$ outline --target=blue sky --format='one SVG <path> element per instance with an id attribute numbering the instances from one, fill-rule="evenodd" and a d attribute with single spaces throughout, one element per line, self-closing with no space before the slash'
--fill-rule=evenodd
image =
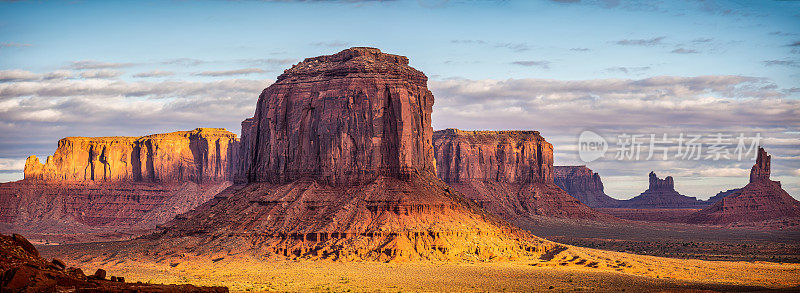
<path id="1" fill-rule="evenodd" d="M 621 133 L 762 133 L 768 151 L 775 154 L 774 173 L 794 197 L 800 193 L 800 35 L 800 1 L 408 1 L 0 1 L 0 181 L 21 179 L 21 163 L 28 154 L 51 155 L 60 136 L 140 135 L 199 127 L 225 127 L 238 133 L 238 122 L 252 114 L 258 93 L 282 71 L 303 58 L 334 53 L 351 46 L 373 46 L 390 53 L 408 56 L 413 66 L 427 74 L 436 99 L 433 128 L 494 129 L 537 129 L 557 147 L 556 164 L 578 164 L 574 141 L 582 129 L 591 129 L 612 139 Z M 646 189 L 648 171 L 675 176 L 678 191 L 703 198 L 746 183 L 750 161 L 715 161 L 623 162 L 604 160 L 587 164 L 604 177 L 609 194 L 626 199 Z"/>

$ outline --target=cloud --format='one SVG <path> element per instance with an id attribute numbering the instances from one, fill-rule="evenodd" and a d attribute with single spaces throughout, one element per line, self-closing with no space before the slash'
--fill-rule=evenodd
<path id="1" fill-rule="evenodd" d="M 613 72 L 620 72 L 628 74 L 631 73 L 641 73 L 645 71 L 647 71 L 651 69 L 652 68 L 648 66 L 645 66 L 641 67 L 614 67 L 606 68 L 606 71 Z"/>
<path id="2" fill-rule="evenodd" d="M 22 43 L 8 42 L 2 42 L 4 43 L 0 43 L 0 48 L 15 48 L 30 47 L 33 45 L 29 44 Z"/>
<path id="3" fill-rule="evenodd" d="M 102 70 L 87 70 L 80 73 L 80 77 L 88 79 L 101 79 L 119 77 L 123 72 L 116 70 L 100 69 Z"/>
<path id="4" fill-rule="evenodd" d="M 699 53 L 699 52 L 693 49 L 679 48 L 678 49 L 672 50 L 671 53 L 680 54 L 694 54 Z"/>
<path id="5" fill-rule="evenodd" d="M 331 41 L 329 42 L 316 42 L 310 43 L 311 46 L 324 47 L 346 47 L 350 45 L 348 42 L 340 41 Z"/>
<path id="6" fill-rule="evenodd" d="M 619 45 L 628 46 L 653 46 L 662 44 L 662 40 L 663 40 L 667 37 L 662 36 L 649 39 L 625 39 L 614 42 Z"/>
<path id="7" fill-rule="evenodd" d="M 130 63 L 122 63 L 104 62 L 89 60 L 84 60 L 80 61 L 73 61 L 67 68 L 78 70 L 95 69 L 111 69 L 129 67 L 136 64 Z"/>
<path id="8" fill-rule="evenodd" d="M 499 43 L 495 45 L 495 47 L 500 48 L 504 48 L 509 49 L 516 52 L 521 52 L 530 50 L 530 47 L 525 43 Z"/>
<path id="9" fill-rule="evenodd" d="M 237 59 L 236 62 L 250 65 L 271 66 L 293 64 L 298 60 L 291 58 L 262 58 L 260 59 Z"/>
<path id="10" fill-rule="evenodd" d="M 552 63 L 548 61 L 538 60 L 540 61 L 517 61 L 511 62 L 511 64 L 529 67 L 538 67 L 544 69 L 550 69 L 549 65 Z"/>
<path id="11" fill-rule="evenodd" d="M 44 74 L 43 79 L 47 80 L 62 79 L 68 79 L 74 77 L 74 72 L 69 70 L 58 70 Z"/>
<path id="12" fill-rule="evenodd" d="M 766 60 L 761 62 L 767 66 L 785 66 L 796 67 L 800 67 L 800 63 L 796 61 L 792 60 Z"/>
<path id="13" fill-rule="evenodd" d="M 206 71 L 197 73 L 194 75 L 203 76 L 209 76 L 213 77 L 226 76 L 241 75 L 245 75 L 259 73 L 264 73 L 265 71 L 261 69 L 255 68 L 245 68 L 243 69 L 230 70 L 218 71 Z"/>
<path id="14" fill-rule="evenodd" d="M 40 78 L 39 75 L 29 71 L 17 69 L 13 69 L 11 70 L 4 70 L 0 71 L 0 82 L 16 81 L 20 81 L 35 80 Z"/>
<path id="15" fill-rule="evenodd" d="M 171 76 L 174 75 L 174 72 L 158 70 L 152 70 L 154 71 L 143 72 L 135 74 L 133 76 L 138 78 L 157 77 Z"/>
<path id="16" fill-rule="evenodd" d="M 697 171 L 698 175 L 708 177 L 744 177 L 749 176 L 750 169 L 738 168 L 728 167 L 716 168 L 712 167 Z"/>
<path id="17" fill-rule="evenodd" d="M 786 46 L 795 47 L 800 47 L 800 41 L 795 41 L 797 42 L 794 42 Z"/>
<path id="18" fill-rule="evenodd" d="M 588 48 L 571 48 L 570 51 L 576 51 L 581 52 L 590 51 L 590 49 Z"/>
<path id="19" fill-rule="evenodd" d="M 484 45 L 482 44 L 486 44 L 489 42 L 482 40 L 452 40 L 449 42 L 456 44 L 479 44 Z"/>
<path id="20" fill-rule="evenodd" d="M 208 62 L 203 60 L 190 58 L 178 58 L 174 59 L 171 59 L 164 61 L 161 62 L 161 64 L 169 65 L 190 66 L 196 66 L 208 63 Z"/>
<path id="21" fill-rule="evenodd" d="M 711 38 L 697 38 L 691 41 L 694 43 L 707 43 L 713 41 L 713 39 Z"/>
<path id="22" fill-rule="evenodd" d="M 67 136 L 102 136 L 127 135 L 136 136 L 202 127 L 223 127 L 238 133 L 240 120 L 253 115 L 258 94 L 272 82 L 265 80 L 231 79 L 204 82 L 196 81 L 145 81 L 129 82 L 124 80 L 102 79 L 53 79 L 51 80 L 23 81 L 0 83 L 0 158 L 23 159 L 29 155 L 50 155 L 54 150 L 58 139 Z"/>
<path id="23" fill-rule="evenodd" d="M 796 176 L 800 176 L 800 169 L 796 169 L 792 171 L 792 175 L 793 174 Z"/>
<path id="24" fill-rule="evenodd" d="M 23 170 L 25 165 L 25 160 L 23 159 L 0 158 L 0 172 L 7 171 L 12 171 Z"/>

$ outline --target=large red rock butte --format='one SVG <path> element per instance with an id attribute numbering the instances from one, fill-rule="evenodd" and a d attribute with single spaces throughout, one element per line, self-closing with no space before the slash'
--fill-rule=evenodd
<path id="1" fill-rule="evenodd" d="M 674 189 L 674 181 L 672 177 L 668 176 L 663 179 L 658 178 L 654 171 L 649 173 L 649 187 L 646 191 L 635 197 L 628 200 L 618 201 L 620 204 L 616 207 L 638 209 L 689 209 L 694 208 L 698 209 L 708 206 L 709 203 L 695 198 L 686 196 L 679 193 Z"/>
<path id="2" fill-rule="evenodd" d="M 87 232 L 92 227 L 127 227 L 148 228 L 172 219 L 177 214 L 185 212 L 212 198 L 217 193 L 231 185 L 238 142 L 236 135 L 223 129 L 209 128 L 199 128 L 192 131 L 182 131 L 138 137 L 70 137 L 60 140 L 54 155 L 48 157 L 44 165 L 34 156 L 29 157 L 25 166 L 25 180 L 0 184 L 0 223 L 11 226 L 15 231 L 33 233 L 76 233 Z"/>
<path id="3" fill-rule="evenodd" d="M 168 254 L 190 248 L 196 253 L 248 253 L 270 257 L 326 258 L 340 260 L 379 260 L 452 259 L 487 260 L 528 256 L 537 257 L 557 245 L 529 234 L 490 215 L 436 178 L 433 153 L 431 119 L 433 96 L 427 88 L 425 75 L 409 66 L 407 57 L 382 53 L 379 49 L 355 47 L 332 55 L 306 59 L 283 73 L 275 83 L 264 90 L 259 99 L 251 130 L 243 135 L 251 146 L 245 153 L 250 163 L 247 173 L 249 183 L 244 187 L 230 188 L 196 209 L 178 217 L 148 241 L 130 247 Z"/>
<path id="4" fill-rule="evenodd" d="M 779 181 L 770 180 L 770 165 L 771 157 L 763 148 L 759 148 L 756 161 L 751 170 L 750 181 L 744 188 L 727 191 L 725 196 L 712 205 L 687 217 L 686 221 L 690 223 L 739 226 L 759 226 L 781 228 L 796 226 L 800 225 L 800 203 L 783 190 Z"/>
<path id="5" fill-rule="evenodd" d="M 521 226 L 528 225 L 532 217 L 540 216 L 566 218 L 595 219 L 611 219 L 612 217 L 596 212 L 565 192 L 555 185 L 553 177 L 553 147 L 536 131 L 464 131 L 456 129 L 447 129 L 434 132 L 433 140 L 437 166 L 438 177 L 463 194 L 477 202 L 488 211 Z"/>
<path id="6" fill-rule="evenodd" d="M 601 177 L 590 169 L 583 165 L 579 166 L 554 166 L 554 180 L 555 184 L 568 193 L 588 206 L 594 208 L 614 207 L 619 205 L 619 200 L 613 198 L 605 194 Z"/>
<path id="7" fill-rule="evenodd" d="M 413 172 L 434 172 L 431 119 L 433 96 L 426 86 L 427 78 L 423 73 L 410 67 L 407 57 L 382 53 L 375 48 L 352 48 L 333 55 L 309 58 L 293 66 L 278 77 L 276 82 L 261 93 L 256 110 L 252 132 L 248 178 L 253 182 L 287 183 L 303 177 L 308 177 L 332 185 L 367 183 L 380 176 L 406 176 Z"/>

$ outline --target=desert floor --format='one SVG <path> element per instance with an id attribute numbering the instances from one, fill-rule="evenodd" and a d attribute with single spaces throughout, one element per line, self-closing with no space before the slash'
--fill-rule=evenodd
<path id="1" fill-rule="evenodd" d="M 590 291 L 595 292 L 689 291 L 698 290 L 725 291 L 800 290 L 800 265 L 765 262 L 742 262 L 686 260 L 635 255 L 575 247 L 571 247 L 547 259 L 478 263 L 456 263 L 434 262 L 403 263 L 352 262 L 264 259 L 236 256 L 212 259 L 200 256 L 179 255 L 157 259 L 121 257 L 113 253 L 116 243 L 95 243 L 39 247 L 44 257 L 59 257 L 69 264 L 80 267 L 87 273 L 93 273 L 96 268 L 106 269 L 110 275 L 124 276 L 127 281 L 174 284 L 217 285 L 227 286 L 233 291 L 371 291 L 394 292 L 447 291 L 477 292 L 482 291 L 546 291 L 559 292 Z"/>

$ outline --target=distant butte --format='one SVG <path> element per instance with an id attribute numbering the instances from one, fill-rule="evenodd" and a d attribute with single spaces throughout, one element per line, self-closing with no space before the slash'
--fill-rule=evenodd
<path id="1" fill-rule="evenodd" d="M 620 201 L 618 207 L 636 209 L 681 209 L 702 208 L 708 206 L 708 202 L 702 201 L 695 198 L 686 196 L 679 193 L 674 189 L 674 181 L 672 177 L 668 176 L 663 179 L 658 178 L 654 171 L 649 173 L 649 187 L 646 191 L 631 199 Z"/>
<path id="2" fill-rule="evenodd" d="M 763 148 L 759 148 L 756 161 L 751 170 L 749 183 L 741 189 L 730 190 L 717 196 L 723 197 L 712 205 L 687 217 L 686 221 L 690 223 L 723 225 L 730 226 L 759 226 L 779 228 L 794 227 L 800 225 L 800 203 L 783 190 L 779 181 L 770 180 L 771 157 Z"/>
<path id="3" fill-rule="evenodd" d="M 619 200 L 613 198 L 605 194 L 602 180 L 600 176 L 584 165 L 579 166 L 554 166 L 554 180 L 555 184 L 568 193 L 590 207 L 597 208 L 615 207 L 619 205 Z"/>

